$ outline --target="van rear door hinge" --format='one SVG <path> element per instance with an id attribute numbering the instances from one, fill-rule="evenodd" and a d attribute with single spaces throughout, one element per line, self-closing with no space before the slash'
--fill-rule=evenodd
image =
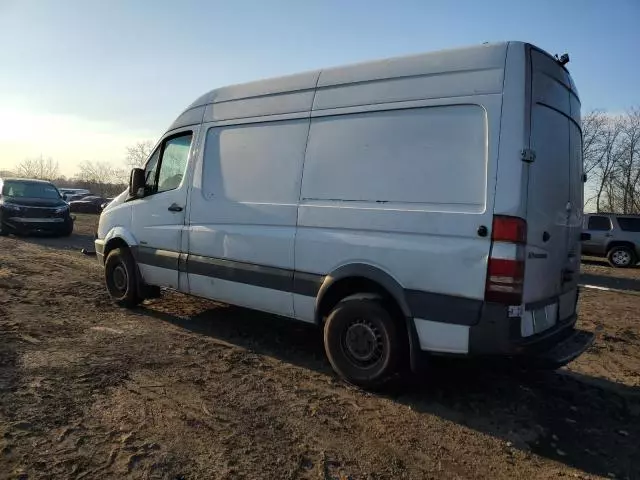
<path id="1" fill-rule="evenodd" d="M 527 148 L 521 150 L 521 160 L 528 163 L 531 163 L 535 161 L 536 155 L 534 150 Z"/>

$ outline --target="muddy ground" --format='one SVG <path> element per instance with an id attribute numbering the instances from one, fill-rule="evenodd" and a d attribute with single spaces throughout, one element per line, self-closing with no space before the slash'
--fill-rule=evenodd
<path id="1" fill-rule="evenodd" d="M 640 268 L 620 272 L 593 258 L 583 265 L 585 284 L 623 289 L 628 294 L 585 288 L 580 304 L 580 327 L 599 333 L 594 347 L 567 368 L 548 373 L 517 373 L 497 366 L 437 361 L 426 375 L 382 396 L 362 392 L 337 380 L 324 357 L 321 334 L 313 328 L 267 315 L 170 293 L 131 312 L 111 306 L 102 284 L 102 273 L 94 258 L 79 254 L 79 248 L 91 245 L 96 217 L 79 216 L 75 235 L 68 239 L 0 238 L 0 478 L 104 479 L 401 479 L 446 478 L 540 479 L 557 478 L 640 478 L 640 295 Z"/>

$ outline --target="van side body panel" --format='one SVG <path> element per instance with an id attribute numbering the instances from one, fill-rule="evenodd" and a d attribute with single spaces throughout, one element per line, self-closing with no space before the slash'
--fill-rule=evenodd
<path id="1" fill-rule="evenodd" d="M 414 315 L 422 348 L 459 353 L 468 352 L 468 327 L 478 321 L 483 299 L 490 240 L 477 234 L 481 226 L 491 228 L 498 156 L 504 66 L 507 46 L 492 50 L 488 64 L 484 59 L 460 71 L 419 74 L 409 66 L 406 77 L 385 79 L 385 63 L 370 67 L 366 75 L 349 72 L 321 74 L 313 110 L 302 185 L 295 250 L 296 270 L 323 274 L 353 263 L 368 264 L 388 274 L 415 299 L 423 295 L 427 303 L 437 301 L 439 308 L 428 308 L 428 317 Z M 309 303 L 296 295 L 294 299 L 296 311 L 309 311 Z M 442 333 L 441 340 L 431 334 L 436 330 Z M 460 313 L 459 318 L 452 318 L 451 311 Z"/>
<path id="2" fill-rule="evenodd" d="M 292 108 L 305 110 L 300 113 L 288 115 L 286 120 L 273 121 L 271 117 L 248 116 L 269 111 L 274 101 L 290 95 L 278 93 L 253 99 L 250 106 L 243 100 L 230 100 L 226 103 L 209 105 L 205 117 L 201 146 L 202 154 L 196 168 L 188 221 L 188 255 L 186 268 L 189 280 L 190 293 L 294 318 L 293 299 L 294 245 L 302 168 L 308 133 L 312 95 L 294 94 Z M 243 117 L 241 122 L 235 123 L 227 117 Z"/>

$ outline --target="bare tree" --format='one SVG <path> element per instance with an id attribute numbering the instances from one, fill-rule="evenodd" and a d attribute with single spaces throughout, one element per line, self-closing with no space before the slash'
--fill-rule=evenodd
<path id="1" fill-rule="evenodd" d="M 601 135 L 599 150 L 600 150 L 600 159 L 595 167 L 596 171 L 597 190 L 596 199 L 596 208 L 599 213 L 601 211 L 603 196 L 606 192 L 607 202 L 610 210 L 611 208 L 613 199 L 611 187 L 615 181 L 615 178 L 621 156 L 620 144 L 619 141 L 622 128 L 622 117 L 615 117 L 607 119 L 606 126 Z"/>
<path id="2" fill-rule="evenodd" d="M 29 178 L 47 180 L 52 180 L 58 177 L 59 168 L 59 164 L 50 157 L 46 159 L 41 155 L 40 157 L 28 158 L 21 161 L 15 168 L 16 174 L 22 177 Z"/>
<path id="3" fill-rule="evenodd" d="M 83 183 L 95 193 L 103 196 L 107 196 L 115 191 L 121 191 L 128 180 L 128 176 L 125 169 L 114 167 L 110 162 L 100 162 L 84 161 L 79 166 L 79 170 L 76 176 L 76 180 Z"/>
<path id="4" fill-rule="evenodd" d="M 141 141 L 131 146 L 127 147 L 127 151 L 125 159 L 125 162 L 129 169 L 143 167 L 151 153 L 154 145 L 153 142 L 146 140 L 148 141 Z"/>
<path id="5" fill-rule="evenodd" d="M 640 213 L 640 109 L 632 108 L 626 114 L 613 117 L 602 112 L 592 112 L 586 116 L 583 125 L 583 150 L 585 166 L 585 171 L 591 172 L 589 178 L 595 193 L 591 200 L 595 200 L 597 211 L 609 211 L 628 214 L 635 213 Z"/>
<path id="6" fill-rule="evenodd" d="M 640 177 L 640 110 L 636 109 L 632 109 L 624 116 L 622 127 L 622 139 L 621 143 L 622 155 L 620 165 L 621 174 L 620 185 L 622 197 L 622 213 L 634 213 L 637 194 L 638 181 Z"/>
<path id="7" fill-rule="evenodd" d="M 608 125 L 608 116 L 602 110 L 593 110 L 584 116 L 581 123 L 583 138 L 582 144 L 584 164 L 584 172 L 588 175 L 593 169 L 597 167 L 602 159 L 602 141 L 603 135 Z"/>

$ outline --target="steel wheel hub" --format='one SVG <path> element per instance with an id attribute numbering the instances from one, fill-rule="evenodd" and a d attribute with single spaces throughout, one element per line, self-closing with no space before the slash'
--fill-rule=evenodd
<path id="1" fill-rule="evenodd" d="M 378 330 L 372 323 L 365 320 L 355 320 L 347 329 L 344 336 L 344 347 L 347 354 L 354 362 L 363 366 L 369 366 L 375 363 L 382 357 L 383 349 L 381 333 Z"/>
<path id="2" fill-rule="evenodd" d="M 128 280 L 128 276 L 126 270 L 123 265 L 117 265 L 114 269 L 112 275 L 114 285 L 116 289 L 122 292 L 126 291 Z"/>

